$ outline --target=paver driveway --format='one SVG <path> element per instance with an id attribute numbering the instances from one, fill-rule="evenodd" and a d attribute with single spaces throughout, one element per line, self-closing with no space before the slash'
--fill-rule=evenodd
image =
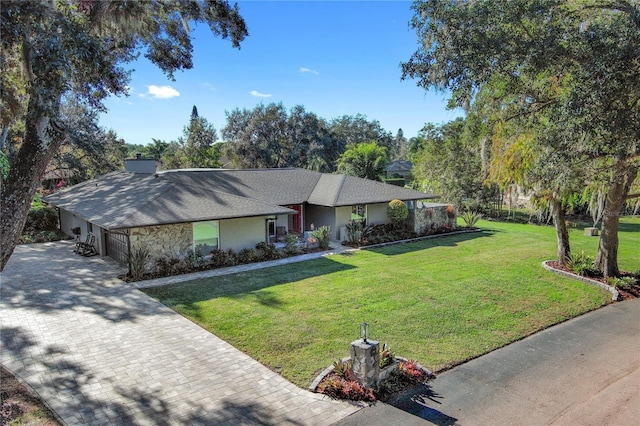
<path id="1" fill-rule="evenodd" d="M 30 384 L 68 425 L 133 424 L 137 425 L 202 424 L 331 424 L 359 409 L 355 406 L 331 400 L 297 387 L 251 358 L 128 284 L 116 279 L 118 265 L 109 259 L 99 257 L 85 258 L 74 254 L 70 242 L 18 246 L 0 278 L 1 363 Z"/>

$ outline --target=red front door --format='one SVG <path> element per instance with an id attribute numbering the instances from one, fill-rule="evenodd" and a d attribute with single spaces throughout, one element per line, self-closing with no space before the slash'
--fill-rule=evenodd
<path id="1" fill-rule="evenodd" d="M 287 207 L 298 212 L 295 214 L 289 215 L 289 232 L 302 233 L 302 224 L 303 220 L 302 213 L 302 205 L 292 205 Z"/>

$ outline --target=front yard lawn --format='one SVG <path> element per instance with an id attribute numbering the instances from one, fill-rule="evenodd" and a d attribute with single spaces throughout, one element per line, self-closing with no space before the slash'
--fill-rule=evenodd
<path id="1" fill-rule="evenodd" d="M 553 227 L 480 221 L 482 232 L 451 236 L 331 256 L 316 260 L 144 290 L 151 295 L 300 386 L 307 387 L 319 370 L 348 355 L 350 342 L 358 338 L 360 322 L 368 321 L 371 339 L 389 343 L 396 354 L 418 361 L 434 371 L 439 371 L 507 344 L 548 326 L 597 308 L 609 302 L 612 294 L 599 288 L 559 276 L 543 269 L 540 262 L 554 258 L 556 249 Z M 633 271 L 640 268 L 637 249 L 640 245 L 640 219 L 624 218 L 620 236 L 620 268 Z M 571 233 L 572 248 L 595 256 L 597 237 L 584 237 L 580 228 Z"/>

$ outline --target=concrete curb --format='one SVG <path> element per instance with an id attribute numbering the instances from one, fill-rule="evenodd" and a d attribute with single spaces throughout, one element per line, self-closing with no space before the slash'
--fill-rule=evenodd
<path id="1" fill-rule="evenodd" d="M 592 279 L 572 273 L 554 268 L 546 263 L 552 261 L 543 261 L 542 266 L 547 270 L 560 275 L 578 280 L 588 284 L 595 285 L 612 293 L 612 301 L 618 301 L 620 297 L 619 293 L 614 287 Z"/>

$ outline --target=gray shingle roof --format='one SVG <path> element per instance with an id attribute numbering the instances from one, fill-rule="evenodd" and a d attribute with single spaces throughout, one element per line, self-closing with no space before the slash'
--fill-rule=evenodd
<path id="1" fill-rule="evenodd" d="M 211 189 L 266 202 L 279 205 L 301 204 L 307 201 L 322 174 L 318 172 L 302 169 L 292 168 L 290 169 L 261 169 L 239 170 L 209 169 L 174 170 L 159 172 L 159 176 L 182 185 L 194 186 Z"/>
<path id="2" fill-rule="evenodd" d="M 114 172 L 63 190 L 45 197 L 44 201 L 74 213 L 89 221 L 107 229 L 115 229 L 162 224 L 177 223 L 240 217 L 257 216 L 293 213 L 291 209 L 227 193 L 194 186 L 181 185 L 157 175 L 125 172 Z"/>
<path id="3" fill-rule="evenodd" d="M 394 199 L 399 199 L 405 201 L 409 200 L 430 199 L 437 198 L 437 196 L 428 194 L 414 190 L 352 176 L 346 176 L 333 206 L 342 206 L 358 204 L 364 204 L 388 202 Z"/>
<path id="4" fill-rule="evenodd" d="M 60 191 L 46 197 L 44 201 L 72 212 L 93 223 L 107 229 L 113 229 L 230 218 L 295 213 L 284 206 L 307 203 L 331 207 L 348 205 L 387 202 L 393 199 L 411 200 L 435 198 L 435 196 L 404 188 L 344 175 L 330 175 L 303 169 L 258 169 L 254 170 L 186 169 L 149 174 L 125 172 L 114 172 Z"/>
<path id="5" fill-rule="evenodd" d="M 314 187 L 313 191 L 310 195 L 308 201 L 311 204 L 326 206 L 335 206 L 338 197 L 347 175 L 339 174 L 323 174 L 320 178 L 317 185 Z"/>

